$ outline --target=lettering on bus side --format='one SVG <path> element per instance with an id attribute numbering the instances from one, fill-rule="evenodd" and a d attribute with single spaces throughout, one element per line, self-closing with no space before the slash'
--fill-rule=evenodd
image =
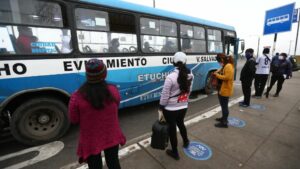
<path id="1" fill-rule="evenodd" d="M 2 65 L 4 66 L 0 66 L 0 76 L 10 76 L 14 74 L 18 75 L 22 75 L 26 73 L 27 72 L 27 68 L 25 64 L 21 63 L 16 63 L 11 65 L 6 63 L 4 64 Z"/>
<path id="2" fill-rule="evenodd" d="M 216 61 L 216 57 L 214 56 L 197 56 L 196 59 L 198 63 L 205 62 L 215 62 Z"/>
<path id="3" fill-rule="evenodd" d="M 144 74 L 142 74 L 138 75 L 137 80 L 138 78 L 138 82 L 151 81 L 160 81 L 165 79 L 170 73 L 171 72 L 160 72 L 162 73 L 158 72 L 160 73 Z"/>
<path id="4" fill-rule="evenodd" d="M 118 68 L 133 67 L 146 66 L 147 64 L 147 59 L 145 58 L 123 58 L 119 59 L 106 59 L 106 64 L 107 68 Z M 69 71 L 78 70 L 78 71 L 82 70 L 84 65 L 87 61 L 88 60 L 80 60 L 76 61 L 64 61 L 63 63 L 64 67 L 64 71 Z"/>
<path id="5" fill-rule="evenodd" d="M 163 57 L 162 60 L 162 64 L 173 64 L 173 57 Z"/>

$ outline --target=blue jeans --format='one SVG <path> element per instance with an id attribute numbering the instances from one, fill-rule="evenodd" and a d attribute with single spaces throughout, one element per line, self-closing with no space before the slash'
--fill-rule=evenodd
<path id="1" fill-rule="evenodd" d="M 227 122 L 229 114 L 228 104 L 229 100 L 229 97 L 225 97 L 220 95 L 218 95 L 220 106 L 221 104 L 222 114 L 222 120 L 223 122 Z"/>

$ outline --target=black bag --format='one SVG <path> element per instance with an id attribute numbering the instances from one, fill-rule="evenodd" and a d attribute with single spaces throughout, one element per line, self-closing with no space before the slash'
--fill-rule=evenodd
<path id="1" fill-rule="evenodd" d="M 168 124 L 165 122 L 161 122 L 158 120 L 153 124 L 152 128 L 151 145 L 152 148 L 156 149 L 165 150 L 168 145 L 169 134 L 168 133 Z"/>

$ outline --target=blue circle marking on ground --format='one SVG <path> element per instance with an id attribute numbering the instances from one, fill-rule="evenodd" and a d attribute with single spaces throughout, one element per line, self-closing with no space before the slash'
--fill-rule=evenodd
<path id="1" fill-rule="evenodd" d="M 264 110 L 267 108 L 263 105 L 259 104 L 251 104 L 249 107 L 252 109 L 259 110 L 263 111 Z"/>
<path id="2" fill-rule="evenodd" d="M 245 126 L 246 124 L 246 122 L 245 121 L 235 117 L 228 117 L 228 124 L 231 126 L 241 128 Z"/>
<path id="3" fill-rule="evenodd" d="M 184 149 L 184 153 L 189 157 L 195 160 L 208 160 L 212 155 L 212 151 L 210 147 L 203 143 L 199 142 L 198 142 L 192 141 L 194 142 L 190 142 L 189 147 Z"/>

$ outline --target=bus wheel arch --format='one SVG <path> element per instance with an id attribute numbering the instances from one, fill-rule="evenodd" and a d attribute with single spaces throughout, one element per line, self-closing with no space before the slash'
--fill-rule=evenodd
<path id="1" fill-rule="evenodd" d="M 42 91 L 28 92 L 24 93 L 15 97 L 8 103 L 7 108 L 11 113 L 10 129 L 12 134 L 16 139 L 22 143 L 29 145 L 36 145 L 45 143 L 51 141 L 55 140 L 63 136 L 67 131 L 70 125 L 67 114 L 67 107 L 69 96 L 59 91 L 51 90 L 40 90 Z"/>
<path id="2" fill-rule="evenodd" d="M 205 82 L 205 88 L 204 89 L 206 94 L 212 94 L 215 90 L 212 88 L 211 83 L 211 75 L 212 75 L 214 71 L 217 71 L 215 70 L 210 70 L 207 74 Z"/>

